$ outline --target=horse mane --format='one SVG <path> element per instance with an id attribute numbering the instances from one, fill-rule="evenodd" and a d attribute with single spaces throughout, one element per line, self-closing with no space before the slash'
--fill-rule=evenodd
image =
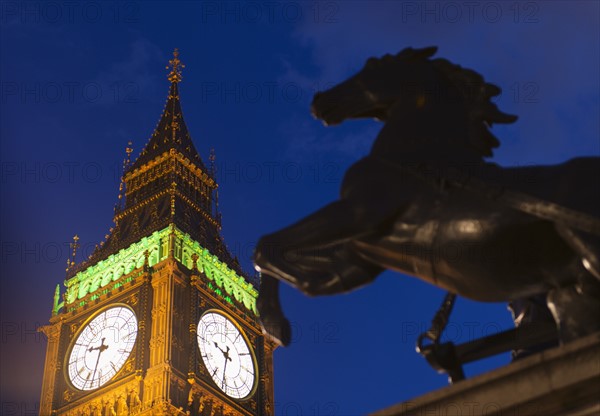
<path id="1" fill-rule="evenodd" d="M 494 103 L 490 101 L 491 98 L 500 94 L 502 89 L 492 83 L 486 83 L 483 77 L 475 71 L 461 66 L 442 58 L 430 59 L 437 51 L 437 47 L 429 47 L 420 49 L 407 48 L 398 53 L 397 58 L 409 60 L 416 60 L 430 63 L 436 71 L 446 78 L 451 84 L 457 88 L 464 98 L 467 109 L 469 124 L 468 128 L 469 134 L 468 144 L 475 148 L 482 157 L 493 157 L 493 149 L 500 145 L 498 139 L 491 133 L 489 129 L 493 123 L 511 123 L 517 120 L 517 116 L 501 112 Z"/>

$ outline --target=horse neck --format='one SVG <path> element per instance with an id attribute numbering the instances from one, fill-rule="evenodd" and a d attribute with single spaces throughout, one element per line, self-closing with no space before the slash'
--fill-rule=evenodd
<path id="1" fill-rule="evenodd" d="M 407 109 L 399 106 L 390 111 L 390 117 L 377 137 L 371 152 L 372 155 L 399 162 L 411 163 L 420 162 L 435 165 L 444 165 L 460 163 L 482 163 L 483 159 L 474 149 L 467 145 L 468 139 L 468 129 L 465 115 L 448 107 L 432 107 L 420 109 L 414 108 Z"/>

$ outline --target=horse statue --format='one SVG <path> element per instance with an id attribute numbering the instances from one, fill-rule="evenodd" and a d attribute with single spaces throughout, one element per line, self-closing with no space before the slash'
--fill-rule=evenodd
<path id="1" fill-rule="evenodd" d="M 419 278 L 458 295 L 484 302 L 515 301 L 544 294 L 563 343 L 600 329 L 600 157 L 579 157 L 554 166 L 501 167 L 485 160 L 500 143 L 489 130 L 493 123 L 513 123 L 518 117 L 502 113 L 490 100 L 501 92 L 500 88 L 485 81 L 478 73 L 442 59 L 432 59 L 437 47 L 403 49 L 399 54 L 368 59 L 360 72 L 339 85 L 314 96 L 311 113 L 327 125 L 336 125 L 347 119 L 374 118 L 384 123 L 368 155 L 350 167 L 343 178 L 340 198 L 294 224 L 260 239 L 255 250 L 254 263 L 262 277 L 257 306 L 265 334 L 278 344 L 287 345 L 291 339 L 290 325 L 282 312 L 277 284 L 282 281 L 311 296 L 343 293 L 370 283 L 386 268 Z"/>

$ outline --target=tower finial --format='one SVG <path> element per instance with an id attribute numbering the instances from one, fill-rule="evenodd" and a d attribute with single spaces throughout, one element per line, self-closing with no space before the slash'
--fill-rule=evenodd
<path id="1" fill-rule="evenodd" d="M 165 69 L 172 69 L 168 75 L 168 80 L 173 83 L 179 83 L 182 79 L 181 70 L 186 66 L 178 59 L 179 53 L 178 48 L 175 48 L 173 52 L 173 59 L 169 61 L 169 65 Z"/>
<path id="2" fill-rule="evenodd" d="M 71 244 L 70 242 L 70 247 L 72 250 L 72 252 L 70 256 L 67 260 L 67 267 L 66 271 L 68 272 L 72 266 L 73 267 L 75 265 L 75 261 L 77 250 L 78 249 L 80 245 L 78 242 L 80 238 L 76 234 L 73 238 L 73 242 Z"/>

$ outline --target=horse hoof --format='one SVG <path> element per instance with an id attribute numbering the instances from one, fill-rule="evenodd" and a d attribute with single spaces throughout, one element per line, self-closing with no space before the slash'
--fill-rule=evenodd
<path id="1" fill-rule="evenodd" d="M 268 340 L 280 346 L 288 346 L 291 341 L 291 327 L 289 321 L 285 317 L 281 316 L 279 317 L 268 317 L 260 319 L 263 333 Z"/>
<path id="2" fill-rule="evenodd" d="M 262 237 L 257 244 L 254 250 L 253 257 L 253 261 L 255 268 L 259 272 L 263 269 L 271 269 L 272 259 L 273 257 L 277 257 L 277 244 L 269 242 L 265 237 Z"/>

